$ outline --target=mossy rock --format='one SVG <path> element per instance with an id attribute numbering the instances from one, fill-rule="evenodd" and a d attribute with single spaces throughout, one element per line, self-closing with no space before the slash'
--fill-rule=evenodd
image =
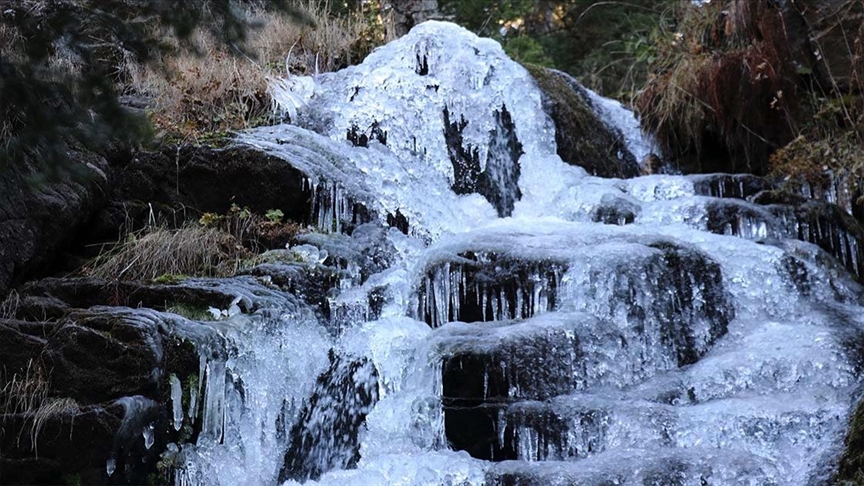
<path id="1" fill-rule="evenodd" d="M 580 87 L 572 85 L 561 73 L 537 65 L 525 64 L 524 66 L 534 78 L 544 95 L 543 103 L 544 109 L 551 117 L 556 127 L 556 142 L 559 156 L 567 163 L 581 167 L 593 175 L 603 177 L 628 178 L 640 175 L 640 168 L 634 156 L 627 150 L 621 134 L 613 131 L 597 116 L 588 100 L 578 91 Z"/>

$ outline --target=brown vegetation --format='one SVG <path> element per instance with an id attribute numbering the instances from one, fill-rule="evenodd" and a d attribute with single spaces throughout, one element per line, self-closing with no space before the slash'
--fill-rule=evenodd
<path id="1" fill-rule="evenodd" d="M 769 154 L 794 139 L 807 115 L 807 107 L 801 103 L 803 76 L 807 73 L 809 60 L 790 37 L 791 17 L 788 11 L 771 2 L 753 2 L 742 0 L 725 0 L 698 6 L 687 4 L 683 9 L 678 32 L 666 40 L 654 69 L 655 73 L 638 100 L 638 107 L 647 126 L 654 131 L 669 153 L 673 154 L 682 168 L 688 171 L 706 171 L 719 170 L 764 172 Z"/>
<path id="2" fill-rule="evenodd" d="M 300 16 L 265 10 L 259 7 L 249 7 L 246 13 L 257 27 L 249 32 L 242 52 L 218 41 L 209 31 L 200 30 L 193 36 L 191 46 L 182 44 L 174 37 L 166 35 L 163 40 L 173 46 L 172 53 L 157 63 L 139 64 L 135 59 L 127 59 L 122 68 L 126 93 L 145 96 L 151 100 L 151 118 L 159 128 L 188 139 L 197 139 L 204 133 L 247 128 L 266 122 L 271 111 L 271 99 L 268 84 L 268 77 L 332 71 L 362 60 L 366 53 L 381 42 L 380 28 L 361 12 L 349 13 L 338 17 L 331 14 L 329 0 L 303 0 L 300 4 Z"/>
<path id="3" fill-rule="evenodd" d="M 266 250 L 286 247 L 303 229 L 298 223 L 281 221 L 281 211 L 273 211 L 267 216 L 253 213 L 248 209 L 232 205 L 227 214 L 204 213 L 197 224 L 193 223 L 174 229 L 164 226 L 151 226 L 137 232 L 128 233 L 123 241 L 103 252 L 80 271 L 85 275 L 109 280 L 152 281 L 168 283 L 187 277 L 230 277 L 246 267 L 256 254 Z"/>
<path id="4" fill-rule="evenodd" d="M 242 260 L 250 255 L 234 236 L 214 228 L 206 228 L 194 225 L 173 230 L 160 227 L 154 227 L 138 233 L 129 234 L 124 242 L 117 245 L 117 247 L 103 254 L 82 270 L 85 275 L 113 280 L 153 280 L 165 275 L 210 276 L 227 276 L 234 275 Z"/>
<path id="5" fill-rule="evenodd" d="M 25 431 L 29 436 L 29 441 L 38 459 L 38 437 L 46 421 L 52 417 L 77 411 L 79 405 L 74 400 L 67 398 L 57 398 L 49 396 L 49 383 L 45 373 L 40 365 L 35 363 L 31 360 L 23 375 L 15 374 L 9 379 L 5 380 L 5 385 L 0 390 L 0 419 L 4 419 L 8 416 L 21 416 L 25 418 L 24 425 L 21 430 L 17 431 L 19 443 Z M 4 427 L 0 434 L 15 433 L 15 430 L 8 430 Z"/>

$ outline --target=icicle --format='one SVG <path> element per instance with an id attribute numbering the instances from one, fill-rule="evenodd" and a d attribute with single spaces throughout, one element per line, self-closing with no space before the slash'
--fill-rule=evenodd
<path id="1" fill-rule="evenodd" d="M 112 476 L 115 471 L 116 467 L 116 461 L 114 457 L 110 457 L 107 461 L 106 466 L 106 472 L 109 477 Z"/>
<path id="2" fill-rule="evenodd" d="M 183 423 L 182 398 L 182 384 L 175 374 L 170 375 L 171 394 L 173 418 L 173 425 L 175 430 L 179 431 Z"/>
<path id="3" fill-rule="evenodd" d="M 215 442 L 220 443 L 223 437 L 225 416 L 226 368 L 225 363 L 219 360 L 208 362 L 207 367 L 204 403 L 204 411 L 202 429 L 201 433 L 212 438 Z"/>
<path id="4" fill-rule="evenodd" d="M 153 445 L 155 441 L 155 424 L 151 423 L 144 427 L 142 433 L 144 440 L 145 449 L 149 450 Z"/>
<path id="5" fill-rule="evenodd" d="M 504 409 L 499 409 L 498 412 L 497 422 L 498 442 L 499 447 L 503 448 L 505 445 L 505 437 L 507 425 L 505 413 Z"/>

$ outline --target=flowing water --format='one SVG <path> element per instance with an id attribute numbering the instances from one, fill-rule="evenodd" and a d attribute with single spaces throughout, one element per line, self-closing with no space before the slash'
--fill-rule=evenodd
<path id="1" fill-rule="evenodd" d="M 556 156 L 554 123 L 542 109 L 542 94 L 524 69 L 506 57 L 499 45 L 450 24 L 430 22 L 371 54 L 363 64 L 335 73 L 280 83 L 281 112 L 292 118 L 284 124 L 243 133 L 239 141 L 281 158 L 306 174 L 316 233 L 307 234 L 282 271 L 331 276 L 333 289 L 326 295 L 326 318 L 307 298 L 273 292 L 255 314 L 227 309 L 223 332 L 233 344 L 222 357 L 202 358 L 198 399 L 204 402 L 203 430 L 196 443 L 173 447 L 177 484 L 466 485 L 501 484 L 818 484 L 829 481 L 860 384 L 855 346 L 864 326 L 860 288 L 853 279 L 861 255 L 855 239 L 835 227 L 806 228 L 783 207 L 756 205 L 746 199 L 750 182 L 735 177 L 654 175 L 625 180 L 595 178 Z M 622 137 L 638 161 L 652 150 L 629 111 L 590 92 L 588 98 L 602 119 Z M 826 234 L 835 259 L 813 243 Z M 175 422 L 181 426 L 183 412 L 175 405 Z"/>

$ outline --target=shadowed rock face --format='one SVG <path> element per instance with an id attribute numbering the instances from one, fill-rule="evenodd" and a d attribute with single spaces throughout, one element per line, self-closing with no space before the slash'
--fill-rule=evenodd
<path id="1" fill-rule="evenodd" d="M 114 153 L 107 159 L 91 152 L 69 151 L 72 163 L 81 170 L 74 176 L 63 176 L 57 181 L 36 183 L 33 179 L 46 169 L 37 161 L 30 159 L 20 160 L 4 168 L 0 175 L 0 294 L 4 294 L 8 287 L 32 277 L 75 268 L 82 263 L 80 257 L 93 256 L 88 244 L 116 241 L 123 231 L 137 230 L 153 222 L 176 226 L 199 219 L 203 212 L 226 213 L 232 203 L 262 214 L 271 209 L 280 209 L 288 220 L 304 222 L 309 220 L 312 207 L 311 191 L 304 190 L 304 175 L 284 161 L 247 148 L 235 147 L 221 149 L 185 146 L 167 148 L 159 152 Z"/>
<path id="2" fill-rule="evenodd" d="M 14 381 L 31 383 L 27 396 L 37 397 L 28 405 L 5 410 L 0 438 L 0 467 L 4 484 L 63 484 L 76 478 L 84 484 L 146 484 L 167 444 L 182 438 L 193 441 L 201 424 L 186 423 L 180 431 L 173 427 L 169 377 L 174 376 L 186 387 L 197 380 L 202 352 L 176 332 L 181 328 L 204 338 L 200 343 L 211 342 L 214 352 L 225 346 L 211 329 L 178 316 L 145 309 L 104 306 L 116 302 L 116 291 L 137 295 L 151 307 L 162 308 L 172 302 L 194 307 L 210 301 L 230 303 L 234 296 L 211 289 L 196 289 L 173 286 L 149 286 L 131 283 L 111 285 L 97 279 L 49 279 L 30 283 L 19 289 L 20 297 L 15 319 L 0 319 L 0 378 L 4 386 Z M 148 448 L 141 436 L 145 427 L 152 427 L 154 443 Z M 109 457 L 115 461 L 115 472 L 109 475 L 106 466 Z"/>
<path id="3" fill-rule="evenodd" d="M 0 170 L 0 295 L 4 295 L 8 287 L 52 266 L 60 249 L 80 234 L 82 227 L 105 202 L 108 189 L 108 165 L 104 158 L 93 153 L 69 150 L 70 164 L 76 168 L 76 175 L 61 175 L 58 181 L 37 182 L 47 170 L 35 156 L 12 161 Z"/>
<path id="4" fill-rule="evenodd" d="M 192 344 L 167 333 L 157 320 L 148 321 L 135 317 L 136 311 L 114 312 L 104 310 L 74 311 L 60 321 L 46 322 L 0 320 L 0 365 L 4 370 L 4 384 L 16 379 L 40 384 L 44 397 L 36 399 L 31 406 L 20 407 L 3 417 L 3 431 L 0 435 L 0 465 L 4 484 L 65 484 L 72 476 L 87 484 L 140 484 L 146 482 L 167 442 L 176 441 L 179 434 L 171 425 L 168 377 L 173 374 L 185 383 L 199 371 L 199 353 Z M 147 449 L 142 438 L 142 429 L 152 425 L 156 442 Z M 117 465 L 113 475 L 108 476 L 106 466 L 110 457 Z M 194 436 L 196 432 L 191 429 L 186 432 Z"/>
<path id="5" fill-rule="evenodd" d="M 454 179 L 452 189 L 457 194 L 466 194 L 477 193 L 485 197 L 495 208 L 501 218 L 511 215 L 516 201 L 522 198 L 518 183 L 520 172 L 519 159 L 523 153 L 521 144 L 516 136 L 514 124 L 505 105 L 499 110 L 495 110 L 495 127 L 491 132 L 487 158 L 482 171 L 478 148 L 463 145 L 462 132 L 469 123 L 464 117 L 459 120 L 451 120 L 449 110 L 445 109 L 443 113 L 445 130 L 444 135 L 453 169 Z"/>
<path id="6" fill-rule="evenodd" d="M 261 214 L 272 209 L 280 209 L 289 221 L 307 221 L 311 213 L 311 192 L 304 190 L 304 175 L 284 161 L 244 147 L 232 147 L 217 149 L 204 146 L 168 147 L 159 152 L 139 152 L 127 161 L 115 163 L 110 202 L 98 215 L 90 229 L 95 236 L 116 239 L 119 228 L 139 228 L 153 218 L 171 225 L 179 225 L 189 220 L 196 221 L 204 211 L 225 214 L 233 203 Z"/>

